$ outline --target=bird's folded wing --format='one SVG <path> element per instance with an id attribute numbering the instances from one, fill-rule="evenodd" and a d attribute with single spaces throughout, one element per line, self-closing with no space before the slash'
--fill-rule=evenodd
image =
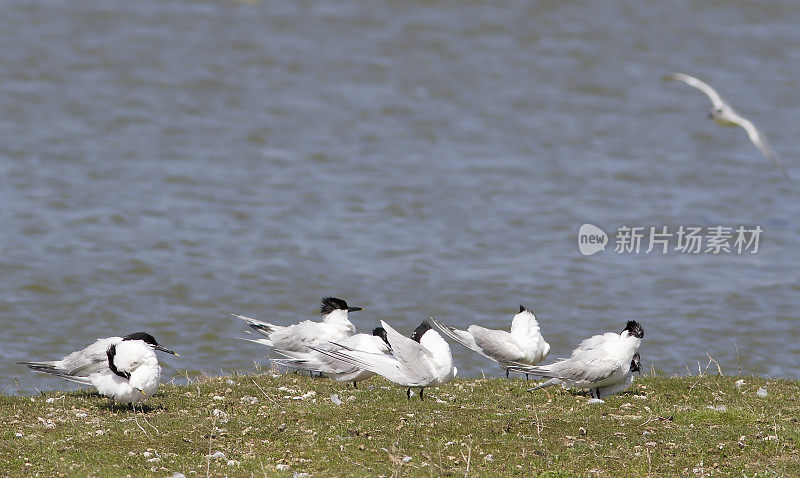
<path id="1" fill-rule="evenodd" d="M 398 332 L 385 322 L 381 321 L 382 326 L 386 330 L 388 342 L 391 344 L 392 354 L 400 364 L 401 372 L 409 378 L 415 381 L 422 382 L 433 380 L 435 378 L 432 368 L 431 363 L 434 359 L 433 353 L 412 339 L 404 336 Z"/>
<path id="2" fill-rule="evenodd" d="M 523 357 L 524 353 L 517 345 L 513 336 L 508 332 L 500 330 L 494 330 L 474 325 L 469 327 L 468 331 L 474 338 L 475 343 L 483 350 L 484 354 L 488 356 L 502 365 L 509 365 Z"/>
<path id="3" fill-rule="evenodd" d="M 393 355 L 379 354 L 371 353 L 348 349 L 344 347 L 339 350 L 333 350 L 312 346 L 311 349 L 335 359 L 344 362 L 380 375 L 397 384 L 408 386 L 417 386 L 417 380 L 413 377 L 407 376 L 401 369 L 401 364 Z"/>
<path id="4" fill-rule="evenodd" d="M 230 314 L 233 316 L 238 318 L 242 320 L 249 326 L 256 331 L 268 337 L 270 334 L 278 329 L 282 328 L 282 326 L 279 326 L 255 319 L 241 315 L 237 314 Z"/>
<path id="5" fill-rule="evenodd" d="M 486 354 L 482 348 L 477 344 L 475 339 L 469 332 L 453 328 L 446 325 L 431 316 L 429 320 L 445 335 L 454 341 L 471 350 L 489 359 L 496 361 L 494 358 Z"/>

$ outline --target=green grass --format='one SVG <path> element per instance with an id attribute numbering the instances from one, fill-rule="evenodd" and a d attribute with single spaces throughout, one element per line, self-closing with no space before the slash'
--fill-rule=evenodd
<path id="1" fill-rule="evenodd" d="M 362 475 L 465 476 L 517 475 L 522 476 L 614 476 L 734 474 L 800 476 L 800 382 L 743 377 L 745 384 L 737 389 L 734 377 L 708 375 L 701 377 L 645 377 L 636 381 L 627 393 L 607 398 L 605 404 L 587 405 L 587 397 L 556 389 L 526 392 L 531 384 L 519 379 L 464 379 L 426 392 L 426 400 L 406 399 L 405 391 L 375 378 L 358 388 L 298 375 L 274 375 L 270 373 L 201 378 L 186 386 L 166 385 L 139 410 L 110 406 L 109 400 L 89 392 L 68 393 L 50 392 L 32 397 L 0 396 L 0 475 L 170 476 L 176 471 L 191 476 L 290 476 L 294 472 L 323 476 Z M 333 392 L 343 401 L 338 407 L 330 399 Z M 767 398 L 756 395 L 761 386 L 769 392 Z M 225 459 L 207 458 L 219 450 Z"/>

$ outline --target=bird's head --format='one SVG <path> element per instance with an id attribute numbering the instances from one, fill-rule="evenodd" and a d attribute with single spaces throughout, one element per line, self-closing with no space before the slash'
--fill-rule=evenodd
<path id="1" fill-rule="evenodd" d="M 153 336 L 148 333 L 144 332 L 136 332 L 123 337 L 123 341 L 141 340 L 151 346 L 153 349 L 162 351 L 179 357 L 179 354 L 167 348 L 160 345 Z"/>
<path id="2" fill-rule="evenodd" d="M 363 310 L 361 307 L 349 307 L 345 300 L 337 298 L 331 297 L 325 297 L 321 300 L 320 311 L 321 315 L 326 315 L 337 310 L 342 310 L 347 312 L 351 312 Z"/>
<path id="3" fill-rule="evenodd" d="M 626 326 L 621 333 L 622 334 L 628 333 L 628 336 L 632 336 L 640 339 L 644 337 L 644 331 L 640 324 L 634 320 L 628 320 Z"/>

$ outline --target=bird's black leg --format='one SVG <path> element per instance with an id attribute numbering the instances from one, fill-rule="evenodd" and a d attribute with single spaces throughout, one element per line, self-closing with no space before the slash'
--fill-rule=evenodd
<path id="1" fill-rule="evenodd" d="M 424 399 L 423 395 L 424 387 L 420 387 L 420 400 L 423 400 Z"/>
<path id="2" fill-rule="evenodd" d="M 411 388 L 408 388 L 407 391 L 407 399 L 410 400 Z"/>
<path id="3" fill-rule="evenodd" d="M 509 373 L 510 373 L 509 369 L 506 369 L 506 378 L 509 378 Z"/>
<path id="4" fill-rule="evenodd" d="M 354 390 L 355 389 L 359 388 L 357 386 L 357 381 L 353 381 Z"/>
<path id="5" fill-rule="evenodd" d="M 530 380 L 529 379 L 529 374 L 526 373 L 525 375 L 526 377 L 526 381 Z"/>

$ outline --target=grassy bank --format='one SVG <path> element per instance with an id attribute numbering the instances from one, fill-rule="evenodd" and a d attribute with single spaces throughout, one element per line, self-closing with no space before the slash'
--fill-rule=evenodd
<path id="1" fill-rule="evenodd" d="M 712 376 L 675 378 L 643 377 L 625 394 L 606 399 L 606 404 L 587 404 L 587 398 L 556 389 L 528 394 L 525 380 L 486 379 L 459 380 L 438 389 L 426 390 L 426 400 L 406 399 L 405 391 L 378 379 L 363 383 L 359 390 L 322 379 L 267 373 L 201 379 L 186 386 L 164 385 L 142 410 L 112 409 L 108 400 L 91 393 L 48 393 L 31 397 L 0 396 L 0 457 L 5 467 L 0 474 L 18 475 L 169 476 L 176 472 L 191 476 L 289 476 L 294 472 L 316 475 L 525 475 L 627 475 L 666 474 L 697 475 L 726 473 L 800 475 L 800 382 L 745 377 L 738 388 L 735 377 Z"/>

